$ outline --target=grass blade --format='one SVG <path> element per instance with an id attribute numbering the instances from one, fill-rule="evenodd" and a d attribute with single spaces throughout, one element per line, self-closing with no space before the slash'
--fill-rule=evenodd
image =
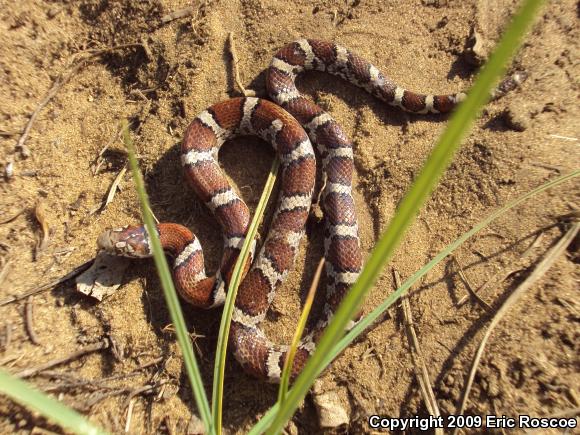
<path id="1" fill-rule="evenodd" d="M 461 140 L 470 128 L 481 108 L 489 98 L 490 92 L 504 70 L 505 66 L 517 49 L 526 30 L 531 23 L 543 1 L 539 0 L 527 0 L 506 31 L 488 62 L 484 67 L 466 99 L 454 114 L 418 177 L 401 203 L 387 230 L 378 242 L 358 279 L 342 302 L 319 342 L 316 350 L 310 358 L 288 394 L 287 399 L 280 407 L 267 433 L 278 433 L 291 416 L 316 378 L 327 354 L 343 336 L 346 325 L 354 317 L 368 292 L 379 276 L 384 266 L 390 258 L 406 230 L 414 220 L 417 213 L 436 184 L 460 144 Z"/>
<path id="2" fill-rule="evenodd" d="M 122 120 L 123 141 L 128 151 L 129 161 L 141 205 L 143 220 L 151 241 L 154 260 L 172 321 L 174 325 L 178 342 L 183 354 L 185 368 L 190 382 L 199 413 L 205 427 L 206 433 L 214 434 L 214 429 L 211 424 L 211 415 L 209 405 L 197 363 L 181 309 L 179 301 L 165 255 L 155 228 L 155 223 L 151 211 L 142 176 L 139 170 L 127 121 Z"/>
<path id="3" fill-rule="evenodd" d="M 289 347 L 281 376 L 278 400 L 279 403 L 283 403 L 286 397 L 295 355 L 305 328 L 308 317 L 311 309 L 322 272 L 325 260 L 324 256 L 319 263 L 314 276 L 300 317 L 290 347 Z"/>
<path id="4" fill-rule="evenodd" d="M 489 225 L 493 221 L 521 203 L 546 190 L 555 187 L 576 177 L 580 176 L 580 169 L 548 182 L 529 192 L 511 201 L 488 216 L 441 251 L 429 262 L 409 278 L 394 292 L 384 301 L 371 312 L 359 321 L 332 349 L 324 359 L 322 365 L 319 369 L 317 376 L 361 334 L 417 282 L 438 264 L 457 249 L 467 240 Z M 248 435 L 258 435 L 266 431 L 275 417 L 280 403 L 276 403 L 250 431 Z"/>
<path id="5" fill-rule="evenodd" d="M 12 376 L 0 368 L 0 391 L 19 403 L 30 409 L 40 412 L 44 416 L 55 422 L 61 426 L 77 434 L 95 435 L 108 433 L 93 425 L 85 418 L 70 408 L 45 394 L 33 388 L 26 383 Z"/>
<path id="6" fill-rule="evenodd" d="M 250 253 L 250 247 L 255 238 L 258 227 L 263 217 L 266 206 L 274 185 L 280 164 L 280 160 L 277 156 L 272 164 L 268 178 L 250 225 L 232 274 L 232 278 L 229 285 L 220 324 L 215 362 L 214 367 L 214 376 L 212 398 L 212 412 L 213 424 L 218 435 L 221 435 L 222 424 L 223 392 L 228 341 L 232 315 L 238 288 L 242 278 L 242 269 L 245 264 Z"/>

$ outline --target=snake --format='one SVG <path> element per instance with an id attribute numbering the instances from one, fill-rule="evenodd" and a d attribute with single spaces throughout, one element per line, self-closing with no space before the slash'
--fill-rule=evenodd
<path id="1" fill-rule="evenodd" d="M 225 141 L 241 135 L 254 135 L 271 144 L 280 159 L 280 189 L 269 230 L 257 254 L 256 241 L 252 242 L 250 258 L 243 267 L 244 277 L 240 284 L 233 311 L 229 342 L 235 356 L 245 371 L 264 380 L 279 382 L 289 346 L 272 343 L 260 327 L 277 291 L 293 268 L 313 200 L 317 158 L 320 164 L 324 182 L 319 196 L 324 218 L 324 258 L 326 290 L 322 314 L 299 344 L 291 371 L 292 378 L 299 374 L 341 301 L 360 273 L 363 261 L 352 184 L 354 168 L 353 142 L 332 116 L 300 92 L 295 85 L 298 74 L 312 70 L 324 72 L 342 78 L 388 104 L 408 112 L 420 114 L 450 112 L 466 95 L 462 93 L 441 95 L 419 94 L 400 87 L 369 62 L 340 44 L 312 39 L 300 39 L 284 46 L 275 55 L 266 73 L 266 89 L 272 101 L 251 97 L 233 98 L 216 104 L 200 113 L 186 129 L 181 146 L 181 161 L 186 179 L 199 199 L 208 207 L 221 227 L 224 241 L 221 263 L 215 274 L 206 274 L 202 248 L 198 238 L 185 226 L 174 223 L 159 223 L 155 229 L 165 252 L 173 258 L 173 277 L 177 290 L 184 300 L 198 307 L 211 308 L 223 304 L 234 267 L 250 223 L 250 211 L 226 177 L 218 163 L 218 152 Z M 151 240 L 144 225 L 107 230 L 98 237 L 99 248 L 111 254 L 137 258 L 152 257 Z"/>

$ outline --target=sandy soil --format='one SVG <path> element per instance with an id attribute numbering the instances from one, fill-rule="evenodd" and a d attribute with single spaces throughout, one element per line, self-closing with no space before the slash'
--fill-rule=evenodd
<path id="1" fill-rule="evenodd" d="M 162 16 L 189 5 L 185 0 L 113 0 L 2 1 L 0 28 L 0 163 L 3 172 L 12 161 L 14 176 L 0 181 L 0 300 L 61 276 L 94 256 L 96 236 L 106 228 L 139 221 L 139 207 L 129 174 L 122 179 L 121 190 L 104 210 L 98 210 L 127 157 L 117 134 L 119 119 L 130 118 L 154 213 L 161 220 L 185 223 L 201 238 L 210 270 L 219 258 L 220 236 L 216 223 L 183 183 L 177 149 L 183 131 L 196 113 L 235 94 L 226 42 L 229 31 L 235 34 L 242 83 L 264 96 L 264 71 L 277 48 L 298 37 L 313 37 L 339 42 L 369 59 L 401 85 L 418 91 L 449 92 L 467 89 L 476 71 L 465 52 L 473 27 L 480 33 L 484 52 L 493 44 L 518 2 L 510 0 L 303 1 L 260 0 L 194 2 L 194 14 L 163 24 Z M 118 293 L 100 304 L 76 294 L 72 282 L 35 295 L 33 325 L 39 345 L 32 344 L 24 322 L 25 302 L 21 301 L 0 306 L 0 365 L 14 373 L 64 356 L 109 336 L 117 348 L 94 353 L 29 379 L 39 388 L 50 392 L 112 432 L 123 432 L 132 392 L 144 385 L 165 384 L 133 397 L 130 433 L 182 433 L 187 429 L 194 406 L 152 262 L 134 262 Z M 546 7 L 513 64 L 530 76 L 520 89 L 487 106 L 480 120 L 364 306 L 367 312 L 394 289 L 391 267 L 407 278 L 443 248 L 487 214 L 524 192 L 578 167 L 579 110 L 578 101 L 579 54 L 578 5 L 574 0 L 561 0 Z M 459 304 L 467 289 L 452 261 L 445 261 L 412 291 L 411 304 L 417 335 L 442 414 L 456 413 L 472 357 L 495 311 L 567 228 L 560 217 L 577 210 L 577 186 L 572 182 L 535 197 L 492 224 L 458 251 L 456 257 L 474 289 L 496 278 L 479 296 L 492 307 L 489 313 L 472 300 Z M 467 410 L 469 414 L 549 415 L 578 408 L 580 379 L 577 251 L 569 250 L 509 313 L 493 333 L 477 374 Z M 368 254 L 446 123 L 443 117 L 410 116 L 390 108 L 351 85 L 314 72 L 298 80 L 300 88 L 332 113 L 354 139 L 357 168 L 355 190 L 364 252 Z M 351 346 L 322 377 L 321 389 L 335 392 L 350 416 L 349 433 L 369 432 L 368 415 L 405 416 L 428 415 L 416 379 L 399 308 L 392 308 L 391 315 Z M 225 424 L 229 433 L 245 432 L 275 401 L 277 389 L 246 376 L 232 357 L 227 366 Z M 320 227 L 311 224 L 296 269 L 278 295 L 268 322 L 270 337 L 288 342 L 301 305 L 298 289 L 304 290 L 321 251 Z M 250 206 L 255 207 L 273 155 L 264 143 L 239 138 L 221 152 L 222 163 Z M 220 311 L 204 312 L 185 306 L 185 312 L 204 376 L 209 389 Z M 97 56 L 77 71 L 40 113 L 23 150 L 14 147 L 31 113 L 61 74 L 65 74 L 81 51 L 139 43 Z M 59 429 L 3 397 L 0 401 L 0 433 L 30 433 L 33 428 Z M 291 422 L 290 433 L 318 432 L 317 414 L 310 396 Z M 40 231 L 33 209 L 41 202 L 50 228 L 50 242 L 44 250 L 36 249 Z M 506 280 L 497 282 L 497 275 L 513 271 Z M 101 164 L 96 164 L 100 151 L 107 145 Z M 78 379 L 94 380 L 78 386 Z"/>

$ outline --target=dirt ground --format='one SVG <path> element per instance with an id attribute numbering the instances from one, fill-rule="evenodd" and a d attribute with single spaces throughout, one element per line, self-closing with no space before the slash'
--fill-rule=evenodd
<path id="1" fill-rule="evenodd" d="M 54 280 L 95 256 L 97 236 L 106 228 L 140 222 L 139 206 L 130 175 L 126 173 L 112 202 L 102 207 L 112 183 L 127 162 L 118 132 L 119 120 L 129 118 L 155 215 L 161 220 L 185 223 L 198 235 L 204 247 L 208 269 L 215 270 L 222 242 L 216 222 L 183 182 L 177 148 L 191 118 L 210 105 L 236 95 L 226 36 L 234 31 L 241 83 L 264 97 L 264 71 L 277 49 L 300 36 L 336 41 L 362 55 L 404 87 L 423 92 L 455 92 L 468 88 L 477 70 L 473 63 L 492 46 L 519 2 L 510 0 L 342 0 L 301 0 L 193 1 L 193 13 L 167 22 L 165 15 L 191 5 L 186 0 L 48 0 L 1 1 L 0 16 L 0 168 L 6 176 L 0 182 L 0 300 Z M 75 292 L 72 281 L 37 294 L 31 302 L 35 345 L 26 329 L 26 301 L 0 305 L 0 366 L 14 373 L 60 358 L 109 338 L 115 345 L 30 377 L 30 381 L 112 432 L 149 433 L 194 433 L 191 412 L 195 408 L 152 261 L 133 262 L 120 291 L 100 304 Z M 514 61 L 513 69 L 527 72 L 528 78 L 520 88 L 488 106 L 365 304 L 367 313 L 394 290 L 393 267 L 405 279 L 478 221 L 513 198 L 579 166 L 579 4 L 574 0 L 561 0 L 547 5 Z M 455 257 L 474 289 L 492 280 L 479 294 L 488 310 L 469 297 L 456 263 L 447 259 L 414 288 L 410 299 L 417 336 L 442 415 L 457 413 L 473 356 L 496 310 L 568 228 L 563 217 L 578 210 L 578 183 L 572 181 L 532 198 L 492 224 L 458 250 Z M 577 412 L 580 400 L 578 253 L 571 247 L 510 311 L 492 334 L 475 379 L 466 414 L 543 416 Z M 299 88 L 328 110 L 355 140 L 355 193 L 363 250 L 368 255 L 446 123 L 445 116 L 410 116 L 389 107 L 348 83 L 316 72 L 299 78 Z M 399 306 L 387 317 L 354 344 L 322 375 L 320 389 L 335 392 L 350 419 L 346 432 L 369 433 L 369 416 L 428 416 L 416 378 Z M 300 309 L 300 294 L 307 286 L 321 252 L 321 228 L 311 223 L 296 268 L 277 296 L 266 326 L 271 338 L 288 343 Z M 227 433 L 246 432 L 275 401 L 278 388 L 250 378 L 231 357 L 227 367 L 224 421 Z M 219 154 L 224 167 L 251 208 L 255 208 L 273 156 L 267 145 L 252 139 L 236 139 Z M 209 393 L 220 310 L 206 312 L 183 306 Z M 0 398 L 0 433 L 43 433 L 40 428 L 59 432 L 59 428 L 8 400 Z M 39 114 L 22 149 L 15 146 L 28 119 L 54 83 L 90 51 L 118 47 L 98 54 L 78 67 Z M 288 433 L 316 433 L 320 425 L 311 395 L 290 422 Z M 41 229 L 34 212 L 40 202 L 50 231 L 48 246 L 38 248 Z M 477 57 L 468 51 L 472 29 L 478 31 Z"/>

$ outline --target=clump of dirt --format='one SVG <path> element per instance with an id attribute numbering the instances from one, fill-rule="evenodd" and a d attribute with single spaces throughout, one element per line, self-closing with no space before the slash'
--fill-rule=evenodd
<path id="1" fill-rule="evenodd" d="M 0 220 L 0 366 L 15 374 L 107 341 L 110 345 L 28 378 L 37 388 L 49 392 L 111 432 L 150 433 L 196 433 L 195 407 L 152 261 L 133 262 L 120 291 L 100 304 L 76 293 L 70 281 L 38 293 L 30 301 L 2 302 L 65 274 L 94 256 L 96 237 L 105 229 L 141 221 L 131 176 L 123 175 L 113 202 L 103 207 L 112 184 L 126 164 L 126 154 L 119 136 L 119 120 L 129 119 L 154 211 L 159 220 L 184 223 L 201 238 L 208 271 L 218 266 L 222 242 L 219 227 L 205 207 L 183 182 L 178 146 L 187 125 L 196 114 L 215 103 L 237 95 L 226 41 L 233 31 L 242 83 L 265 98 L 264 72 L 276 50 L 299 36 L 335 41 L 364 56 L 403 87 L 423 92 L 444 93 L 465 90 L 519 3 L 514 0 L 384 2 L 380 0 L 338 2 L 261 0 L 218 2 L 99 0 L 37 2 L 22 0 L 0 10 L 0 143 L 1 149 Z M 488 106 L 390 264 L 406 279 L 453 240 L 508 201 L 558 176 L 577 169 L 578 120 L 578 48 L 577 3 L 566 0 L 547 5 L 514 61 L 513 70 L 525 71 L 529 78 L 518 88 Z M 465 243 L 450 261 L 439 266 L 411 290 L 410 303 L 417 337 L 440 410 L 445 415 L 457 413 L 473 356 L 493 315 L 544 254 L 569 228 L 570 216 L 577 212 L 577 188 L 570 182 L 528 200 Z M 573 245 L 497 326 L 484 353 L 465 412 L 474 415 L 562 415 L 578 407 L 578 309 L 577 304 L 578 256 Z M 355 142 L 355 195 L 363 252 L 368 256 L 445 125 L 445 116 L 412 116 L 388 107 L 352 85 L 320 72 L 300 76 L 297 86 L 339 121 Z M 316 390 L 330 393 L 349 416 L 349 432 L 371 432 L 368 416 L 428 416 L 399 308 L 394 306 L 388 316 L 347 349 L 322 376 Z M 310 222 L 307 241 L 302 244 L 296 268 L 277 295 L 265 329 L 275 342 L 289 342 L 300 310 L 300 302 L 322 251 L 321 227 Z M 277 388 L 251 378 L 230 358 L 227 369 L 224 423 L 228 433 L 246 432 L 276 400 Z M 267 145 L 252 138 L 239 138 L 224 147 L 219 158 L 249 208 L 256 206 L 274 154 Z M 183 305 L 205 384 L 210 388 L 220 310 L 202 311 Z M 28 433 L 37 428 L 59 430 L 6 398 L 0 399 L 1 433 Z M 93 56 L 64 83 L 37 116 L 24 147 L 15 147 L 32 113 L 56 81 L 84 56 Z M 306 400 L 287 429 L 294 434 L 318 432 L 317 397 Z M 363 307 L 367 313 L 395 289 L 390 269 L 377 284 Z M 39 202 L 45 211 L 50 241 L 45 249 L 37 248 L 41 229 L 34 212 Z M 483 304 L 468 296 L 467 285 L 479 290 Z M 168 14 L 186 8 L 177 19 Z M 31 327 L 38 343 L 30 342 Z"/>

